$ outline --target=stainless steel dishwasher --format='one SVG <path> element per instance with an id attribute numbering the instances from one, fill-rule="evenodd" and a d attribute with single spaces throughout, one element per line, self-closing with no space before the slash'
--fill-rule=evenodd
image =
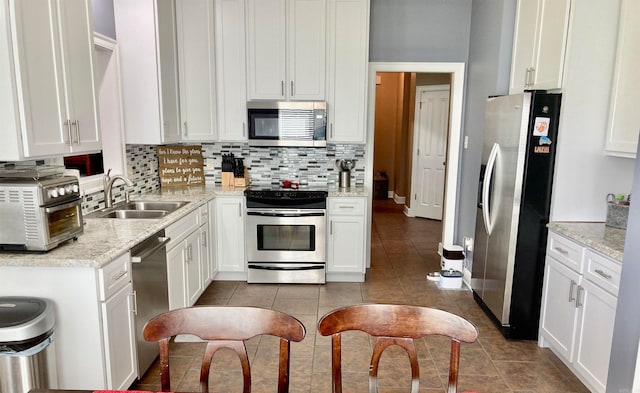
<path id="1" fill-rule="evenodd" d="M 138 378 L 141 378 L 159 354 L 158 343 L 145 341 L 143 335 L 143 328 L 148 321 L 155 316 L 169 310 L 166 250 L 166 244 L 171 239 L 165 236 L 164 229 L 151 236 L 141 243 L 131 249 L 132 275 L 135 304 L 134 308 L 136 332 L 138 365 Z"/>

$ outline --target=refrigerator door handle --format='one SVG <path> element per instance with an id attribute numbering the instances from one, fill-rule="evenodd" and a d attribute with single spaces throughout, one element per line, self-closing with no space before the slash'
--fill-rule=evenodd
<path id="1" fill-rule="evenodd" d="M 482 208 L 483 218 L 486 234 L 490 235 L 492 231 L 491 212 L 491 207 L 489 203 L 489 197 L 493 174 L 496 164 L 499 147 L 499 143 L 494 143 L 490 152 L 487 164 L 484 182 L 483 181 L 482 200 Z"/>

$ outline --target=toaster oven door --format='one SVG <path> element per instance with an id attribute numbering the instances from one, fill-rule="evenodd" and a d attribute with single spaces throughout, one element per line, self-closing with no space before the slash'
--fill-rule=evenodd
<path id="1" fill-rule="evenodd" d="M 52 247 L 63 241 L 67 240 L 82 233 L 83 229 L 83 224 L 81 206 L 81 198 L 61 204 L 41 207 L 44 218 L 44 222 L 48 232 L 48 239 L 47 244 Z"/>

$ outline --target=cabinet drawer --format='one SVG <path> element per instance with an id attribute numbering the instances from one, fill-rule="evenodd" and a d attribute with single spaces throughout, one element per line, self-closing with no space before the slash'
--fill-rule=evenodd
<path id="1" fill-rule="evenodd" d="M 614 295 L 617 296 L 619 287 L 621 270 L 621 265 L 614 261 L 591 250 L 587 249 L 585 252 L 585 271 L 584 275 L 586 279 L 590 281 Z"/>
<path id="2" fill-rule="evenodd" d="M 198 224 L 201 225 L 207 224 L 209 222 L 209 218 L 208 203 L 205 203 L 199 207 L 198 212 Z"/>
<path id="3" fill-rule="evenodd" d="M 572 241 L 550 231 L 547 246 L 547 255 L 551 256 L 568 267 L 579 273 L 583 273 L 583 260 L 582 256 L 584 248 L 579 244 Z"/>
<path id="4" fill-rule="evenodd" d="M 165 235 L 171 238 L 170 242 L 167 245 L 167 250 L 168 250 L 174 247 L 184 239 L 188 235 L 199 227 L 199 210 L 194 210 L 182 218 L 178 221 L 172 224 L 165 229 Z"/>
<path id="5" fill-rule="evenodd" d="M 365 215 L 365 200 L 362 198 L 328 198 L 329 208 L 329 215 Z"/>
<path id="6" fill-rule="evenodd" d="M 100 300 L 104 301 L 128 284 L 131 280 L 131 273 L 130 254 L 127 252 L 105 266 L 99 269 L 99 280 Z"/>

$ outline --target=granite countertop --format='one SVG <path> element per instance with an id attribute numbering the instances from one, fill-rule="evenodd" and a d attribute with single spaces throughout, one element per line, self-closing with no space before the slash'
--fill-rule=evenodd
<path id="1" fill-rule="evenodd" d="M 604 222 L 551 222 L 547 225 L 549 229 L 570 239 L 578 242 L 622 263 L 626 234 L 626 230 L 606 226 Z"/>
<path id="2" fill-rule="evenodd" d="M 219 186 L 200 186 L 196 187 L 178 187 L 161 189 L 155 192 L 135 196 L 131 200 L 162 200 L 185 201 L 192 202 L 159 219 L 131 219 L 125 220 L 112 218 L 91 218 L 89 214 L 84 217 L 85 224 L 83 234 L 75 241 L 69 241 L 48 252 L 0 252 L 0 266 L 72 267 L 100 268 L 158 231 L 165 228 L 196 209 L 204 203 L 217 197 L 230 196 L 243 196 L 245 188 L 236 188 L 232 190 L 224 190 Z M 329 196 L 367 196 L 366 188 L 353 188 L 345 190 L 337 189 L 329 191 Z"/>

